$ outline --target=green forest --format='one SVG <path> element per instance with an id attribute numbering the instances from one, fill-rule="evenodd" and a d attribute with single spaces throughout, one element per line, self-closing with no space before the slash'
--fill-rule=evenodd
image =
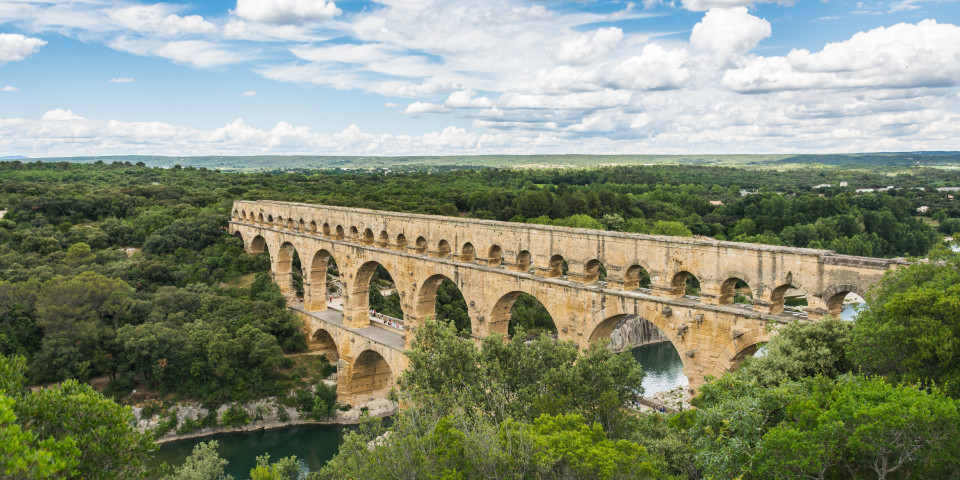
<path id="1" fill-rule="evenodd" d="M 442 215 L 819 248 L 873 257 L 930 257 L 932 261 L 894 272 L 871 294 L 870 307 L 853 323 L 794 324 L 768 345 L 768 354 L 703 388 L 696 410 L 675 415 L 629 415 L 619 408 L 641 392 L 642 369 L 630 358 L 597 347 L 586 351 L 536 335 L 554 324 L 536 300 L 521 298 L 514 307 L 509 341 L 491 339 L 478 346 L 455 339 L 469 331 L 465 302 L 453 283 L 443 283 L 437 295 L 437 322 L 420 336 L 398 394 L 430 405 L 404 410 L 389 428 L 395 438 L 366 459 L 366 444 L 389 427 L 370 423 L 345 439 L 340 455 L 315 477 L 324 478 L 911 478 L 955 478 L 960 470 L 958 313 L 960 259 L 941 247 L 943 236 L 960 234 L 960 201 L 936 187 L 960 185 L 959 171 L 913 167 L 760 169 L 716 166 L 622 166 L 586 169 L 438 169 L 403 172 L 335 170 L 235 173 L 192 167 L 155 168 L 141 163 L 0 162 L 0 445 L 5 459 L 0 468 L 11 478 L 217 478 L 215 450 L 199 448 L 190 470 L 151 471 L 144 466 L 153 443 L 129 428 L 129 393 L 135 389 L 211 405 L 278 395 L 305 384 L 295 355 L 308 347 L 298 320 L 269 276 L 269 258 L 245 253 L 239 240 L 226 232 L 232 201 L 268 199 Z M 399 297 L 371 289 L 371 308 L 401 318 Z M 291 478 L 289 458 L 273 464 L 263 461 L 261 478 Z M 97 377 L 107 382 L 102 396 L 84 383 Z M 62 388 L 30 392 L 26 387 L 64 381 Z M 389 272 L 381 271 L 372 284 L 389 287 Z M 112 435 L 112 447 L 97 447 L 99 439 Z M 88 414 L 88 424 L 62 425 Z M 890 191 L 856 192 L 890 186 Z"/>

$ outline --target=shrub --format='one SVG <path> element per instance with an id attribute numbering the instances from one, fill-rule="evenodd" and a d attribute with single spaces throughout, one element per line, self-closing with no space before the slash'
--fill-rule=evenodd
<path id="1" fill-rule="evenodd" d="M 251 420 L 250 416 L 247 411 L 238 404 L 234 404 L 225 411 L 221 417 L 221 421 L 224 426 L 231 427 L 238 427 L 249 423 Z"/>

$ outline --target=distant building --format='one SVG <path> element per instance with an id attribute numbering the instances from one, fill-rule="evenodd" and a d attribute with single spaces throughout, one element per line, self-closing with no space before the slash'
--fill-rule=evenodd
<path id="1" fill-rule="evenodd" d="M 841 187 L 846 187 L 848 186 L 848 182 L 844 181 L 843 181 L 838 185 Z"/>
<path id="2" fill-rule="evenodd" d="M 723 206 L 724 204 L 722 201 L 718 200 L 712 200 L 714 201 L 710 201 L 709 203 L 714 206 Z"/>
<path id="3" fill-rule="evenodd" d="M 832 187 L 832 184 L 820 184 L 812 187 L 813 189 L 826 188 Z"/>
<path id="4" fill-rule="evenodd" d="M 960 191 L 960 187 L 939 187 L 938 186 L 937 191 L 945 192 L 946 191 Z"/>
<path id="5" fill-rule="evenodd" d="M 920 213 L 925 213 L 929 210 L 929 206 L 925 206 L 925 205 L 917 208 L 917 212 Z"/>
<path id="6" fill-rule="evenodd" d="M 953 198 L 954 200 L 954 196 L 952 195 L 948 195 L 947 198 L 952 200 Z"/>
<path id="7" fill-rule="evenodd" d="M 758 191 L 754 191 L 742 190 L 741 189 L 740 194 L 742 197 L 745 196 L 759 193 Z"/>
<path id="8" fill-rule="evenodd" d="M 870 188 L 863 188 L 861 189 L 856 189 L 856 193 L 870 193 L 876 191 L 876 189 Z"/>

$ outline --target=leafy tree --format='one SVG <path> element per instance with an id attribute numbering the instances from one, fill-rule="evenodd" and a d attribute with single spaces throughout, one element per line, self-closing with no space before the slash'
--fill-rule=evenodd
<path id="1" fill-rule="evenodd" d="M 171 472 L 163 476 L 161 480 L 233 480 L 232 476 L 225 474 L 224 470 L 229 462 L 218 455 L 219 443 L 215 440 L 211 441 L 197 444 L 181 466 L 176 468 Z"/>
<path id="2" fill-rule="evenodd" d="M 786 381 L 821 375 L 832 379 L 851 371 L 853 367 L 844 350 L 849 342 L 852 324 L 832 317 L 815 322 L 801 322 L 797 321 L 779 328 L 776 335 L 766 345 L 766 352 L 762 357 L 747 357 L 740 368 L 764 386 L 774 386 Z"/>

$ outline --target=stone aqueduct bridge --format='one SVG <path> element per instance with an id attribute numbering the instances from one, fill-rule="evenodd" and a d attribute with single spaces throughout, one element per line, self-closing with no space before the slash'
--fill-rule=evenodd
<path id="1" fill-rule="evenodd" d="M 839 312 L 846 293 L 864 295 L 869 286 L 903 261 L 839 255 L 830 251 L 569 228 L 270 201 L 235 201 L 229 231 L 242 237 L 247 252 L 269 251 L 273 278 L 288 295 L 292 290 L 292 258 L 296 250 L 303 268 L 304 302 L 293 309 L 303 316 L 313 344 L 339 356 L 339 393 L 349 402 L 383 394 L 407 363 L 401 349 L 411 341 L 417 325 L 435 313 L 435 297 L 440 283 L 447 278 L 458 286 L 466 302 L 475 339 L 497 332 L 506 334 L 512 305 L 522 292 L 536 297 L 554 318 L 560 340 L 571 340 L 582 346 L 606 338 L 626 315 L 639 315 L 663 331 L 680 354 L 692 390 L 697 390 L 706 375 L 718 375 L 737 366 L 741 359 L 770 337 L 766 322 L 791 322 L 797 315 L 784 313 L 784 295 L 806 295 L 809 317 Z M 394 278 L 401 300 L 407 334 L 371 325 L 368 302 L 369 284 L 378 263 Z M 327 262 L 334 258 L 344 285 L 343 314 L 327 310 Z M 752 306 L 732 303 L 738 278 L 747 284 L 754 297 Z M 683 296 L 687 277 L 692 274 L 701 282 L 701 297 Z M 650 275 L 650 288 L 639 288 L 642 269 Z M 598 281 L 601 262 L 606 270 L 606 281 Z M 568 275 L 561 274 L 563 260 L 568 264 Z"/>

